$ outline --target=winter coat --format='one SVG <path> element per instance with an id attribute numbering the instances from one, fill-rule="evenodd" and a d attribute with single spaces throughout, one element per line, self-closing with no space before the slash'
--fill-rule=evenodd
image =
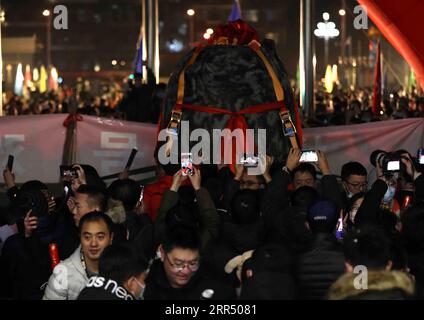
<path id="1" fill-rule="evenodd" d="M 347 273 L 340 277 L 336 282 L 332 284 L 327 295 L 329 300 L 405 300 L 413 297 L 415 289 L 413 281 L 405 273 L 397 271 L 370 271 L 368 274 L 368 280 L 366 284 L 363 279 L 355 281 L 355 279 L 361 274 Z M 354 287 L 356 283 L 360 285 L 363 284 L 363 285 L 367 284 L 367 289 L 358 289 Z"/>
<path id="2" fill-rule="evenodd" d="M 345 269 L 343 252 L 336 242 L 332 234 L 317 233 L 311 245 L 310 250 L 298 256 L 295 265 L 295 271 L 299 292 L 298 297 L 301 299 L 323 299 L 325 296 L 331 284 L 335 281 L 343 274 Z"/>
<path id="3" fill-rule="evenodd" d="M 76 300 L 78 296 L 89 280 L 85 269 L 82 264 L 80 255 L 81 247 L 78 247 L 72 255 L 67 259 L 58 264 L 53 271 L 53 273 L 50 278 L 44 292 L 43 300 Z"/>
<path id="4" fill-rule="evenodd" d="M 151 267 L 149 274 L 146 280 L 146 286 L 144 294 L 144 300 L 199 300 L 203 292 L 208 289 L 212 289 L 214 293 L 211 299 L 214 300 L 231 300 L 236 298 L 235 290 L 230 286 L 220 281 L 205 271 L 202 267 L 196 272 L 185 286 L 181 288 L 174 288 L 170 285 L 164 269 L 163 264 L 160 260 L 156 260 Z"/>

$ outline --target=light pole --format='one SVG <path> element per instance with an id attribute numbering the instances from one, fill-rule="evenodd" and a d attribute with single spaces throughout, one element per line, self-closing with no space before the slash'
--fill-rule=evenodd
<path id="1" fill-rule="evenodd" d="M 345 76 L 345 56 L 346 36 L 346 17 L 345 2 L 346 1 L 342 0 L 342 7 L 339 11 L 339 14 L 341 18 L 341 47 L 340 58 L 341 62 L 340 65 L 341 73 L 340 71 L 341 77 L 341 81 L 343 84 L 346 77 Z"/>
<path id="2" fill-rule="evenodd" d="M 189 20 L 189 38 L 190 44 L 191 46 L 194 42 L 194 20 L 195 10 L 193 9 L 188 9 L 186 13 L 187 13 Z"/>
<path id="3" fill-rule="evenodd" d="M 46 42 L 46 63 L 47 63 L 46 67 L 49 68 L 51 67 L 51 14 L 50 10 L 46 10 L 48 9 L 44 10 L 42 14 L 47 18 L 47 25 L 46 31 L 47 29 L 46 37 L 47 41 Z"/>
<path id="4" fill-rule="evenodd" d="M 325 42 L 325 66 L 329 65 L 328 64 L 329 46 L 329 40 L 338 36 L 340 33 L 338 29 L 336 29 L 336 26 L 334 22 L 329 21 L 330 16 L 329 13 L 325 12 L 324 11 L 323 16 L 324 22 L 319 22 L 317 25 L 317 29 L 314 30 L 315 37 L 316 36 L 320 38 L 324 38 Z"/>
<path id="5" fill-rule="evenodd" d="M 3 116 L 3 68 L 2 49 L 1 43 L 2 41 L 1 26 L 5 21 L 5 13 L 1 8 L 1 2 L 0 4 L 0 117 Z"/>

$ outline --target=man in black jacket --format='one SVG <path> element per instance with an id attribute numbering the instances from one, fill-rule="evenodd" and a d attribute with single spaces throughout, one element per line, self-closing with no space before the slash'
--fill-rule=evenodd
<path id="1" fill-rule="evenodd" d="M 146 282 L 146 287 L 144 296 L 146 300 L 183 300 L 216 299 L 227 300 L 236 298 L 235 290 L 232 287 L 225 284 L 216 279 L 201 266 L 200 257 L 200 251 L 201 243 L 199 235 L 196 229 L 192 226 L 181 224 L 168 229 L 164 239 L 160 247 L 160 260 L 156 260 L 151 267 Z"/>
<path id="2" fill-rule="evenodd" d="M 335 205 L 331 202 L 326 200 L 320 200 L 311 206 L 308 211 L 307 218 L 309 227 L 312 231 L 313 235 L 313 240 L 308 251 L 297 257 L 295 271 L 299 289 L 299 298 L 304 299 L 323 299 L 329 287 L 338 277 L 344 273 L 344 257 L 341 248 L 337 243 L 333 232 L 334 232 L 338 218 L 338 212 Z"/>

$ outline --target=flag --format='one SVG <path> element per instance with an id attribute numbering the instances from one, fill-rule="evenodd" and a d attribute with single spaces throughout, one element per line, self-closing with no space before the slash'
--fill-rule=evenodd
<path id="1" fill-rule="evenodd" d="M 231 13 L 228 19 L 229 22 L 235 21 L 241 19 L 242 19 L 241 13 L 241 9 L 240 5 L 239 0 L 234 0 L 234 4 L 233 4 Z"/>
<path id="2" fill-rule="evenodd" d="M 416 81 L 415 74 L 412 68 L 410 70 L 410 74 L 408 84 L 408 91 L 411 92 L 412 92 L 413 88 L 415 88 L 417 85 Z"/>
<path id="3" fill-rule="evenodd" d="M 325 87 L 327 92 L 330 93 L 333 91 L 333 83 L 332 68 L 329 64 L 326 69 L 325 78 Z"/>
<path id="4" fill-rule="evenodd" d="M 143 73 L 143 46 L 142 39 L 140 36 L 140 41 L 137 50 L 135 62 L 135 66 L 134 73 L 137 74 L 142 75 Z"/>
<path id="5" fill-rule="evenodd" d="M 47 78 L 48 78 L 46 70 L 44 66 L 41 66 L 40 73 L 40 84 L 39 89 L 40 93 L 43 93 L 47 91 Z"/>
<path id="6" fill-rule="evenodd" d="M 374 86 L 372 100 L 372 113 L 376 116 L 379 114 L 381 106 L 381 62 L 380 64 L 381 59 L 380 54 L 381 56 L 380 47 L 380 42 L 378 42 L 377 47 L 377 53 L 375 67 L 375 73 Z"/>
<path id="7" fill-rule="evenodd" d="M 14 92 L 16 95 L 21 96 L 23 95 L 23 91 L 24 77 L 21 63 L 19 63 L 17 69 L 15 81 Z"/>

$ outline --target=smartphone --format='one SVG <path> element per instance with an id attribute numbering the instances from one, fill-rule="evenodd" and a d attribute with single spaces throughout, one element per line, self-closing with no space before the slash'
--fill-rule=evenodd
<path id="1" fill-rule="evenodd" d="M 181 156 L 181 165 L 182 175 L 185 176 L 193 175 L 194 173 L 193 165 L 192 160 L 192 154 L 190 153 L 182 153 Z"/>
<path id="2" fill-rule="evenodd" d="M 73 168 L 72 167 L 72 166 L 61 165 L 60 168 L 60 173 L 62 178 L 73 179 L 77 179 L 78 177 L 77 169 Z"/>
<path id="3" fill-rule="evenodd" d="M 300 158 L 299 162 L 318 162 L 318 156 L 316 151 L 314 150 L 303 150 Z"/>
<path id="4" fill-rule="evenodd" d="M 341 216 L 338 220 L 337 229 L 336 228 L 336 233 L 335 235 L 338 240 L 342 240 L 344 236 L 343 224 L 343 220 Z"/>
<path id="5" fill-rule="evenodd" d="M 144 186 L 141 185 L 140 187 L 140 191 L 139 202 L 143 202 L 142 201 L 144 197 Z"/>
<path id="6" fill-rule="evenodd" d="M 418 148 L 418 153 L 417 157 L 419 165 L 420 164 L 424 164 L 424 148 L 420 148 L 419 150 Z"/>
<path id="7" fill-rule="evenodd" d="M 246 155 L 241 157 L 240 160 L 240 164 L 243 164 L 245 168 L 246 167 L 257 167 L 259 163 L 259 157 L 252 154 L 246 154 Z"/>
<path id="8" fill-rule="evenodd" d="M 395 172 L 400 170 L 400 160 L 396 160 L 392 161 L 388 161 L 387 164 L 387 171 L 390 171 Z"/>
<path id="9" fill-rule="evenodd" d="M 14 157 L 13 155 L 9 155 L 8 158 L 7 166 L 9 169 L 9 171 L 12 171 L 13 167 Z"/>
<path id="10" fill-rule="evenodd" d="M 132 150 L 127 162 L 126 166 L 125 167 L 126 170 L 129 170 L 133 162 L 137 152 L 138 152 L 138 150 L 135 146 Z"/>

